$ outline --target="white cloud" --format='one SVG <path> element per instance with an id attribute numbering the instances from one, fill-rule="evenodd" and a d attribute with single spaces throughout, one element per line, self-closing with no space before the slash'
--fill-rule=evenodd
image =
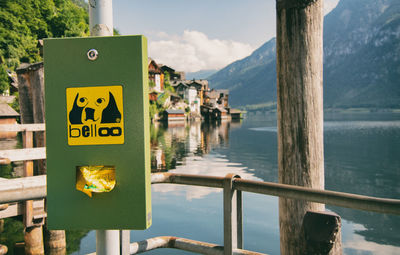
<path id="1" fill-rule="evenodd" d="M 149 40 L 149 56 L 156 60 L 156 62 L 168 65 L 175 69 L 180 71 L 191 72 L 208 69 L 219 69 L 239 59 L 241 59 L 251 54 L 254 49 L 248 44 L 227 40 L 212 39 L 208 38 L 206 34 L 196 31 L 185 30 L 182 36 L 169 36 L 163 32 L 159 32 L 158 36 L 161 40 Z"/>
<path id="2" fill-rule="evenodd" d="M 351 232 L 354 233 L 343 241 L 343 249 L 351 249 L 359 251 L 357 254 L 364 254 L 386 255 L 395 255 L 400 254 L 400 248 L 396 246 L 389 245 L 372 242 L 365 240 L 365 237 L 359 235 L 355 233 L 358 230 L 365 230 L 364 226 L 359 224 L 349 223 L 344 220 L 342 223 L 345 225 L 343 227 L 348 227 L 352 228 Z M 348 224 L 350 226 L 345 226 Z"/>
<path id="3" fill-rule="evenodd" d="M 334 9 L 337 5 L 339 1 L 340 0 L 325 0 L 324 3 L 324 12 L 325 16 L 327 14 Z"/>

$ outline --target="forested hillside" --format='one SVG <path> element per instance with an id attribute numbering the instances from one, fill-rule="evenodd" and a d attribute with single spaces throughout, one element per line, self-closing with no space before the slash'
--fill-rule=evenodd
<path id="1" fill-rule="evenodd" d="M 39 39 L 55 37 L 64 37 L 87 36 L 89 33 L 88 18 L 88 14 L 85 9 L 87 5 L 83 0 L 0 0 L 0 94 L 7 88 L 8 84 L 7 79 L 6 70 L 15 70 L 22 62 L 31 63 L 41 61 L 41 58 L 37 44 Z"/>

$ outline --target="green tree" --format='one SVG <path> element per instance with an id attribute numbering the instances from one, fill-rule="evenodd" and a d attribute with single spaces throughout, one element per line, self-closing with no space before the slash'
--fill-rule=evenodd
<path id="1" fill-rule="evenodd" d="M 82 6 L 88 5 L 82 0 L 0 0 L 0 57 L 3 58 L 7 69 L 13 70 L 20 65 L 21 62 L 32 63 L 42 60 L 37 45 L 39 39 L 57 37 L 87 36 L 89 34 L 88 17 L 87 11 Z M 5 78 L 0 78 L 3 83 Z"/>
<path id="2" fill-rule="evenodd" d="M 0 64 L 0 95 L 9 89 L 8 76 L 6 70 L 6 68 L 4 64 Z"/>

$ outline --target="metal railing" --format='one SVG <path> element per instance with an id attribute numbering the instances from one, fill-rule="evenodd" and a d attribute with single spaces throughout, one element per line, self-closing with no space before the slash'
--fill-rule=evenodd
<path id="1" fill-rule="evenodd" d="M 242 191 L 287 198 L 296 199 L 325 204 L 381 213 L 400 215 L 400 200 L 396 199 L 379 198 L 326 190 L 319 190 L 291 185 L 268 182 L 247 180 L 241 179 L 239 175 L 229 174 L 225 177 L 205 176 L 170 173 L 154 173 L 151 178 L 152 184 L 174 184 L 200 186 L 223 189 L 224 231 L 224 246 L 175 237 L 170 236 L 162 237 L 155 237 L 139 242 L 131 243 L 128 250 L 130 254 L 136 254 L 160 248 L 172 248 L 205 254 L 262 254 L 260 253 L 243 250 L 242 217 Z M 46 198 L 46 175 L 41 176 L 37 176 L 6 180 L 0 180 L 0 204 L 36 199 Z M 45 159 L 45 150 L 31 156 L 37 159 Z M 3 162 L 16 161 L 14 156 L 13 160 L 6 158 Z M 0 158 L 5 155 L 0 150 Z M 29 160 L 29 152 L 28 154 L 24 160 Z M 4 127 L 0 126 L 0 131 L 4 131 Z"/>
<path id="2" fill-rule="evenodd" d="M 258 181 L 254 181 L 244 180 L 237 176 L 231 174 L 224 177 L 204 176 L 169 173 L 157 173 L 152 175 L 152 184 L 159 184 L 163 183 L 201 186 L 224 189 L 224 247 L 232 252 L 231 254 L 261 254 L 249 251 L 242 250 L 242 220 L 241 195 L 232 196 L 231 193 L 243 191 L 309 201 L 363 210 L 400 215 L 400 200 L 380 198 L 323 190 L 315 190 L 303 187 Z M 46 175 L 7 180 L 0 182 L 0 203 L 6 203 L 31 199 L 38 199 L 46 197 Z M 207 254 L 224 254 L 224 249 L 217 245 L 182 238 L 172 237 L 156 237 L 140 242 L 130 244 L 130 254 L 134 254 L 159 248 L 173 248 L 202 253 Z"/>

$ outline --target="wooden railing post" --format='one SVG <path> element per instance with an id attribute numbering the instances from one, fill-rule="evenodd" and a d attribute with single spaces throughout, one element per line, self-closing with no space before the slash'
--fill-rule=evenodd
<path id="1" fill-rule="evenodd" d="M 29 201 L 25 201 L 24 216 L 23 218 L 25 227 L 31 227 L 34 225 L 33 222 L 33 201 L 31 200 L 27 200 Z M 33 148 L 33 132 L 31 131 L 26 131 L 24 132 L 23 133 L 23 147 L 26 148 Z M 33 161 L 31 160 L 27 160 L 25 161 L 24 162 L 24 177 L 28 177 L 33 176 Z"/>
<path id="2" fill-rule="evenodd" d="M 17 69 L 19 92 L 19 98 L 21 121 L 23 124 L 38 123 L 45 123 L 44 86 L 44 69 L 43 62 L 27 65 Z M 50 249 L 45 252 L 49 253 L 61 254 L 65 253 L 66 245 L 62 249 L 62 245 L 66 243 L 64 231 L 56 231 L 54 232 L 45 230 L 46 234 L 49 238 L 46 238 L 46 242 L 51 242 L 44 246 Z M 36 131 L 34 137 L 34 141 L 32 138 L 32 146 L 41 147 L 46 147 L 45 134 L 43 131 Z M 35 163 L 35 171 L 39 174 L 46 174 L 46 160 L 37 160 Z M 28 164 L 32 164 L 32 176 L 33 174 L 33 163 L 26 163 Z M 44 211 L 38 214 L 44 215 Z"/>
<path id="3" fill-rule="evenodd" d="M 233 255 L 233 249 L 239 249 L 243 248 L 242 213 L 242 195 L 241 191 L 233 189 L 233 182 L 235 178 L 240 178 L 240 175 L 228 174 L 225 178 L 223 184 L 223 194 L 224 226 L 224 255 Z"/>
<path id="4" fill-rule="evenodd" d="M 25 241 L 25 254 L 34 255 L 39 255 L 44 254 L 43 237 L 43 232 L 41 224 L 37 225 L 33 222 L 34 213 L 33 208 L 33 200 L 25 201 L 25 205 L 23 219 L 25 227 L 24 239 Z M 23 148 L 33 148 L 33 131 L 25 131 L 23 134 Z M 33 160 L 25 160 L 24 163 L 24 177 L 28 177 L 33 176 Z"/>
<path id="5" fill-rule="evenodd" d="M 19 93 L 19 98 L 21 121 L 22 124 L 39 123 L 44 123 L 45 119 L 44 98 L 44 73 L 43 62 L 27 65 L 17 69 Z M 34 145 L 37 147 L 45 147 L 45 137 L 44 132 L 40 131 L 41 132 L 35 132 L 34 137 Z M 35 161 L 35 171 L 39 174 L 46 174 L 46 160 Z"/>

